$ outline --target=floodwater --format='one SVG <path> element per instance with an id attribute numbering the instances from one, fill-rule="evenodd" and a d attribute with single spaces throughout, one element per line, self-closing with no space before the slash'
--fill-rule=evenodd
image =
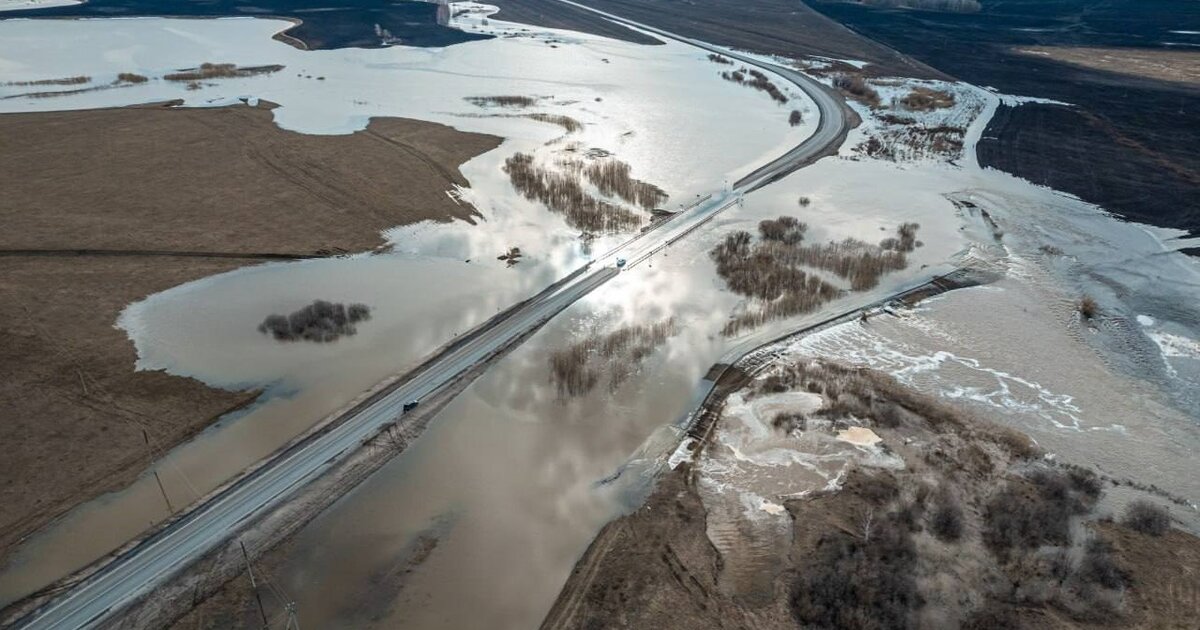
<path id="1" fill-rule="evenodd" d="M 384 379 L 404 372 L 444 343 L 573 270 L 630 235 L 610 235 L 585 245 L 562 219 L 515 193 L 501 167 L 505 158 L 521 150 L 553 161 L 573 148 L 602 149 L 632 165 L 634 175 L 662 186 L 679 206 L 788 149 L 810 133 L 815 119 L 790 128 L 785 111 L 761 93 L 722 80 L 704 53 L 677 43 L 648 47 L 570 33 L 517 27 L 476 14 L 462 18 L 464 30 L 501 32 L 507 36 L 436 50 L 395 47 L 373 50 L 301 51 L 269 38 L 288 24 L 277 20 L 173 20 L 169 19 L 0 21 L 0 66 L 13 80 L 87 74 L 101 84 L 115 71 L 139 71 L 151 76 L 215 59 L 247 65 L 280 63 L 288 69 L 271 75 L 207 84 L 191 92 L 165 81 L 45 99 L 4 99 L 5 109 L 64 109 L 117 106 L 181 96 L 195 106 L 231 104 L 248 95 L 281 104 L 273 111 L 277 125 L 305 133 L 350 133 L 365 126 L 371 116 L 411 116 L 505 137 L 500 147 L 468 162 L 461 170 L 472 186 L 455 192 L 482 212 L 481 224 L 410 225 L 385 234 L 395 253 L 250 267 L 177 287 L 130 306 L 118 323 L 137 345 L 140 369 L 160 369 L 220 387 L 265 389 L 266 396 L 254 407 L 226 418 L 155 465 L 173 506 L 184 506 L 282 445 Z M 18 549 L 0 575 L 0 603 L 14 600 L 109 552 L 168 515 L 168 508 L 149 470 L 134 486 L 81 506 Z M 254 330 L 267 314 L 289 312 L 317 298 L 370 304 L 374 317 L 353 336 L 325 345 L 276 343 Z M 464 100 L 467 95 L 518 94 L 540 97 L 533 111 L 571 116 L 585 126 L 567 137 L 556 125 L 497 116 Z M 495 257 L 515 245 L 526 254 L 519 265 L 509 270 Z M 699 147 L 678 141 L 680 137 L 705 139 Z M 793 107 L 812 108 L 806 97 L 797 96 Z"/>

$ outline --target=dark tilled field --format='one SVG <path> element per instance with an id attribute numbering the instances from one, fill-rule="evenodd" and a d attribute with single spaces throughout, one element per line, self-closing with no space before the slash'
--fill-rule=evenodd
<path id="1" fill-rule="evenodd" d="M 1194 204 L 1200 194 L 1200 123 L 1194 104 L 1200 95 L 1200 86 L 1159 81 L 1069 65 L 1013 52 L 1018 46 L 1125 46 L 1151 50 L 1180 50 L 1163 44 L 1180 25 L 1200 23 L 1200 7 L 1162 0 L 1119 0 L 1103 3 L 1082 0 L 985 2 L 983 12 L 968 15 L 875 9 L 844 3 L 814 3 L 815 9 L 861 33 L 965 81 L 1022 96 L 1037 96 L 1073 104 L 1073 108 L 1030 106 L 1001 111 L 989 127 L 979 148 L 981 163 L 1074 194 L 1129 219 L 1200 233 L 1200 216 Z"/>

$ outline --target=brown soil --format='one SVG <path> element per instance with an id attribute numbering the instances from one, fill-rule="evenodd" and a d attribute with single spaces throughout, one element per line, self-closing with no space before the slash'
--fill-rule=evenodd
<path id="1" fill-rule="evenodd" d="M 472 219 L 473 208 L 455 203 L 444 192 L 454 184 L 467 184 L 457 169 L 465 161 L 498 145 L 500 138 L 459 132 L 441 125 L 400 119 L 376 119 L 365 132 L 333 137 L 306 136 L 278 129 L 267 108 L 175 109 L 155 107 L 0 116 L 0 145 L 15 149 L 0 152 L 0 219 L 7 228 L 0 233 L 0 412 L 0 441 L 7 449 L 0 463 L 0 558 L 11 550 L 14 544 L 72 506 L 127 484 L 162 452 L 199 431 L 225 412 L 251 402 L 256 393 L 213 390 L 194 380 L 153 372 L 134 372 L 135 348 L 113 324 L 125 304 L 176 285 L 268 258 L 284 258 L 368 250 L 382 246 L 381 229 L 422 220 Z"/>
<path id="2" fill-rule="evenodd" d="M 781 567 L 764 581 L 763 592 L 727 594 L 719 579 L 726 560 L 708 540 L 705 508 L 693 470 L 686 463 L 662 476 L 648 499 L 635 511 L 608 524 L 578 562 L 542 628 L 755 628 L 803 626 L 860 628 L 947 627 L 992 628 L 1193 628 L 1200 590 L 1200 539 L 1177 530 L 1156 538 L 1088 515 L 1101 488 L 1099 478 L 1076 466 L 1043 464 L 1025 437 L 976 419 L 903 387 L 881 373 L 821 363 L 781 366 L 766 380 L 751 385 L 752 390 L 802 389 L 824 393 L 827 405 L 813 417 L 864 419 L 882 439 L 884 448 L 905 460 L 904 469 L 888 471 L 859 464 L 846 478 L 841 491 L 784 500 L 792 525 Z M 1015 512 L 1056 514 L 1046 522 L 1075 523 L 1065 543 L 1038 541 L 1040 521 L 1017 546 L 998 551 L 991 546 L 994 506 L 1006 493 Z M 1103 554 L 1123 583 L 1115 587 L 1103 584 L 1095 565 L 1088 566 L 1090 536 L 1109 545 Z M 942 518 L 949 505 L 957 516 Z"/>
<path id="3" fill-rule="evenodd" d="M 1073 65 L 1125 75 L 1150 78 L 1189 85 L 1200 85 L 1200 52 L 1155 49 L 1070 47 L 1056 46 L 1034 46 L 1015 49 L 1019 53 L 1034 56 L 1044 57 Z"/>

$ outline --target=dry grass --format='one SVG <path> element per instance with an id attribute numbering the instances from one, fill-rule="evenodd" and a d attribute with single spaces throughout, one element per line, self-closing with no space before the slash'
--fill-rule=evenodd
<path id="1" fill-rule="evenodd" d="M 874 108 L 880 106 L 880 97 L 877 91 L 869 85 L 863 77 L 859 75 L 855 75 L 846 73 L 834 77 L 833 81 L 833 85 L 847 95 Z"/>
<path id="2" fill-rule="evenodd" d="M 564 215 L 570 226 L 589 232 L 612 232 L 625 231 L 638 227 L 642 221 L 641 217 L 627 209 L 595 198 L 583 190 L 578 172 L 555 172 L 535 164 L 532 154 L 517 153 L 505 161 L 504 169 L 513 185 L 527 199 L 545 204 L 550 210 Z"/>
<path id="3" fill-rule="evenodd" d="M 32 81 L 15 81 L 2 83 L 6 86 L 17 86 L 21 87 L 36 86 L 63 85 L 79 85 L 87 83 L 92 80 L 90 76 L 85 76 L 81 75 L 79 76 L 67 77 L 63 78 L 36 80 Z"/>
<path id="4" fill-rule="evenodd" d="M 757 301 L 755 305 L 728 323 L 722 333 L 732 335 L 745 328 L 752 328 L 773 319 L 809 312 L 842 294 L 841 290 L 810 271 L 816 269 L 828 271 L 848 281 L 853 291 L 872 289 L 884 274 L 905 268 L 907 264 L 906 253 L 916 246 L 915 235 L 919 226 L 914 223 L 903 224 L 897 231 L 898 237 L 884 240 L 891 248 L 872 245 L 855 239 L 811 245 L 803 244 L 807 226 L 793 217 L 782 216 L 776 219 L 762 221 L 759 225 L 759 239 L 756 243 L 750 233 L 741 231 L 729 235 L 709 253 L 717 265 L 718 274 L 732 291 Z"/>
<path id="5" fill-rule="evenodd" d="M 906 109 L 916 111 L 931 111 L 935 109 L 951 108 L 957 103 L 953 94 L 945 91 L 935 90 L 925 87 L 915 87 L 909 94 L 900 99 L 899 103 Z"/>
<path id="6" fill-rule="evenodd" d="M 195 82 L 205 80 L 228 78 L 240 78 L 273 73 L 283 69 L 283 65 L 269 65 L 246 67 L 240 67 L 232 63 L 211 63 L 205 62 L 197 68 L 186 69 L 164 75 L 164 80 L 180 82 Z"/>
<path id="7" fill-rule="evenodd" d="M 464 100 L 481 107 L 487 107 L 491 106 L 520 108 L 532 106 L 538 102 L 536 98 L 527 96 L 505 95 L 498 96 L 476 96 L 464 97 Z"/>
<path id="8" fill-rule="evenodd" d="M 134 73 L 119 73 L 117 81 L 119 83 L 123 83 L 138 84 L 147 82 L 149 79 L 145 76 Z"/>
<path id="9" fill-rule="evenodd" d="M 609 392 L 615 391 L 636 369 L 647 356 L 676 332 L 674 320 L 669 319 L 656 323 L 624 327 L 604 335 L 594 334 L 565 349 L 554 352 L 550 358 L 550 378 L 562 398 L 585 395 L 607 378 L 607 388 Z"/>

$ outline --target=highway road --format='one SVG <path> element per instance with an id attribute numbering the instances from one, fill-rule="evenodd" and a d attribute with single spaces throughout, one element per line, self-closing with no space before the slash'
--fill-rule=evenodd
<path id="1" fill-rule="evenodd" d="M 421 400 L 453 385 L 470 369 L 492 358 L 619 273 L 616 260 L 624 258 L 626 270 L 693 231 L 737 201 L 741 195 L 773 181 L 838 147 L 848 130 L 842 104 L 827 88 L 798 72 L 605 14 L 610 19 L 734 58 L 775 73 L 803 89 L 816 103 L 821 116 L 814 134 L 782 156 L 758 168 L 734 184 L 732 189 L 716 192 L 604 255 L 527 301 L 495 317 L 470 338 L 424 364 L 405 381 L 334 422 L 334 427 L 275 455 L 252 472 L 206 500 L 168 526 L 146 538 L 14 625 L 31 629 L 71 629 L 96 626 L 234 534 L 245 523 L 279 505 L 306 484 L 324 473 L 382 429 L 401 420 L 405 403 Z"/>

